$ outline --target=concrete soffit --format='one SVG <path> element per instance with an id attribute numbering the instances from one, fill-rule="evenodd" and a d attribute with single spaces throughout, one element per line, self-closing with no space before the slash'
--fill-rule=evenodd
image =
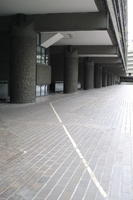
<path id="1" fill-rule="evenodd" d="M 48 33 L 52 34 L 53 33 L 58 34 L 56 33 L 65 34 L 64 38 L 64 41 L 58 42 L 60 43 L 56 45 L 83 45 L 116 45 L 115 41 L 116 41 L 111 30 L 110 18 L 108 13 L 106 12 L 92 12 L 90 13 L 62 13 L 33 15 L 28 17 L 32 17 L 35 22 L 35 27 L 37 32 L 41 32 L 45 34 Z M 96 38 L 96 39 L 100 36 L 101 39 L 97 42 L 94 40 L 90 41 L 89 38 L 94 36 L 90 33 L 92 33 L 93 31 Z M 72 38 L 66 40 L 66 35 L 72 35 Z M 83 39 L 79 40 L 80 39 L 82 34 Z M 81 41 L 81 43 L 79 44 L 79 41 Z M 87 37 L 87 33 L 88 35 L 88 40 Z M 86 36 L 86 41 L 85 39 Z"/>
<path id="2" fill-rule="evenodd" d="M 95 63 L 108 64 L 110 63 L 115 64 L 122 64 L 121 59 L 120 58 L 110 57 L 94 57 L 92 58 L 94 62 Z"/>
<path id="3" fill-rule="evenodd" d="M 41 32 L 60 31 L 79 31 L 98 30 L 107 30 L 109 26 L 109 17 L 107 16 L 108 14 L 104 12 L 94 12 L 90 13 L 65 13 L 51 14 L 47 14 L 33 15 L 28 17 L 33 19 L 35 22 L 35 27 L 36 31 Z"/>
<path id="4" fill-rule="evenodd" d="M 106 45 L 107 46 L 103 46 L 97 45 L 99 46 L 94 45 L 90 46 L 86 45 L 87 46 L 81 45 L 76 45 L 72 47 L 75 49 L 77 49 L 78 53 L 80 59 L 87 58 L 92 59 L 95 63 L 108 64 L 110 63 L 115 64 L 122 64 L 122 61 L 120 57 L 119 56 L 118 47 L 114 46 Z M 53 54 L 59 54 L 64 52 L 65 48 L 65 46 L 52 46 L 50 49 L 50 53 Z"/>
<path id="5" fill-rule="evenodd" d="M 106 9 L 105 3 L 104 0 L 94 0 L 97 7 L 99 11 L 105 11 Z"/>
<path id="6" fill-rule="evenodd" d="M 119 57 L 118 47 L 117 46 L 105 45 L 101 45 L 95 46 L 97 45 L 94 45 L 90 46 L 74 46 L 75 49 L 76 47 L 80 56 L 84 56 L 85 55 L 89 57 L 89 56 L 92 57 L 92 56 L 95 57 Z"/>
<path id="7" fill-rule="evenodd" d="M 123 63 L 124 69 L 125 71 L 126 69 L 126 63 L 123 52 L 121 43 L 120 38 L 120 37 L 118 29 L 116 20 L 114 10 L 113 4 L 112 0 L 95 0 L 95 2 L 99 10 L 99 11 L 103 11 L 108 10 L 108 11 L 110 15 L 110 21 L 111 19 L 110 26 L 111 26 L 108 30 L 108 34 L 109 34 L 112 41 L 113 45 L 117 45 L 118 44 L 120 55 L 121 58 Z"/>
<path id="8" fill-rule="evenodd" d="M 108 10 L 110 14 L 110 17 L 113 28 L 115 35 L 118 45 L 121 57 L 123 62 L 124 70 L 126 70 L 126 64 L 123 52 L 121 43 L 120 38 L 120 36 L 118 28 L 116 19 L 115 14 L 115 13 L 112 0 L 106 0 L 105 3 L 106 1 L 106 5 Z"/>

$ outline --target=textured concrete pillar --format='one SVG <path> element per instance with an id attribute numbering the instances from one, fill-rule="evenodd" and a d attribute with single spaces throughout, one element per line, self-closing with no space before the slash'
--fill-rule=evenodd
<path id="1" fill-rule="evenodd" d="M 84 60 L 80 58 L 79 61 L 79 68 L 78 73 L 79 71 L 78 76 L 78 80 L 81 85 L 81 88 L 84 89 Z"/>
<path id="2" fill-rule="evenodd" d="M 107 86 L 107 71 L 108 70 L 104 69 L 102 71 L 102 86 L 105 87 Z"/>
<path id="3" fill-rule="evenodd" d="M 112 72 L 112 85 L 114 85 L 114 74 Z"/>
<path id="4" fill-rule="evenodd" d="M 117 76 L 117 84 L 120 84 L 120 76 Z"/>
<path id="5" fill-rule="evenodd" d="M 107 79 L 107 86 L 110 86 L 111 84 L 111 74 L 112 73 L 108 72 Z"/>
<path id="6" fill-rule="evenodd" d="M 117 84 L 117 77 L 114 73 L 114 85 Z"/>
<path id="7" fill-rule="evenodd" d="M 114 81 L 115 86 L 117 83 L 116 79 L 116 75 L 115 74 Z"/>
<path id="8" fill-rule="evenodd" d="M 84 79 L 84 89 L 86 90 L 94 88 L 94 62 L 91 61 L 91 62 L 87 60 L 85 62 Z"/>
<path id="9" fill-rule="evenodd" d="M 95 65 L 94 72 L 94 84 L 95 88 L 101 88 L 102 86 L 102 67 L 98 65 Z"/>
<path id="10" fill-rule="evenodd" d="M 110 72 L 108 77 L 109 79 L 109 86 L 113 85 L 112 84 L 112 76 Z"/>
<path id="11" fill-rule="evenodd" d="M 110 72 L 109 77 L 109 84 L 111 87 L 112 83 L 112 74 Z"/>
<path id="12" fill-rule="evenodd" d="M 34 102 L 35 100 L 35 96 L 36 76 L 36 33 L 35 33 L 33 24 L 31 24 L 22 23 L 14 26 L 13 25 L 11 36 L 11 102 L 14 103 L 27 103 Z"/>
<path id="13" fill-rule="evenodd" d="M 113 85 L 113 74 L 111 72 L 111 85 Z"/>
<path id="14" fill-rule="evenodd" d="M 116 83 L 116 75 L 114 73 L 114 86 Z"/>
<path id="15" fill-rule="evenodd" d="M 111 73 L 111 85 L 113 85 L 113 73 Z"/>
<path id="16" fill-rule="evenodd" d="M 65 61 L 64 78 L 64 93 L 72 93 L 77 91 L 78 85 L 78 54 L 77 50 L 73 49 L 70 47 L 68 47 L 65 52 Z"/>
<path id="17" fill-rule="evenodd" d="M 118 75 L 116 75 L 115 78 L 115 84 L 119 84 L 118 81 Z"/>

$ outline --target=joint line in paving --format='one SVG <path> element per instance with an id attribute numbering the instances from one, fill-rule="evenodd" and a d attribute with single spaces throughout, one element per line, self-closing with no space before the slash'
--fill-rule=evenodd
<path id="1" fill-rule="evenodd" d="M 99 191 L 104 198 L 107 198 L 107 194 L 104 190 L 102 186 L 101 186 L 94 173 L 88 164 L 86 160 L 82 154 L 80 150 L 77 146 L 77 145 L 72 137 L 69 132 L 66 126 L 64 125 L 62 120 L 57 112 L 54 107 L 52 103 L 50 101 L 50 104 L 49 104 L 51 108 L 56 116 L 58 120 L 62 126 L 71 143 L 77 153 L 79 157 L 82 161 L 82 162 L 87 170 L 90 176 L 91 180 L 92 180 Z"/>

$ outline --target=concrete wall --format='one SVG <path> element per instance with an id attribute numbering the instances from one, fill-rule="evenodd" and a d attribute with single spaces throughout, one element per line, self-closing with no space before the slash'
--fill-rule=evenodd
<path id="1" fill-rule="evenodd" d="M 65 62 L 64 51 L 63 49 L 60 51 L 59 52 L 57 47 L 57 52 L 51 52 L 53 48 L 51 48 L 50 51 L 50 62 L 52 74 L 51 80 L 53 83 L 57 81 L 63 81 L 64 79 L 64 68 Z"/>
<path id="2" fill-rule="evenodd" d="M 50 66 L 46 64 L 37 64 L 37 85 L 40 85 L 51 84 L 51 66 Z"/>

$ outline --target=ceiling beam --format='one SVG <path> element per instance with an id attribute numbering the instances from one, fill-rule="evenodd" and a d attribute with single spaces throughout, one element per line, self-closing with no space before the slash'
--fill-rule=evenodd
<path id="1" fill-rule="evenodd" d="M 123 64 L 119 63 L 107 63 L 109 64 L 105 63 L 101 66 L 109 68 L 113 68 L 117 69 L 115 68 L 122 69 L 123 68 Z"/>
<path id="2" fill-rule="evenodd" d="M 105 54 L 110 55 L 116 55 L 120 54 L 118 52 L 118 48 L 116 46 L 108 45 L 82 45 L 78 46 L 80 45 L 78 45 L 72 46 L 78 50 L 78 54 L 81 55 L 89 54 L 89 55 L 93 54 L 94 56 L 94 54 L 101 55 L 107 55 Z"/>
<path id="3" fill-rule="evenodd" d="M 102 58 L 104 57 L 98 58 L 99 57 L 95 58 L 97 57 L 91 59 L 95 62 L 93 63 L 106 64 L 111 64 L 109 63 L 114 64 L 122 64 L 122 60 L 119 58 L 108 58 L 110 57 Z"/>
<path id="4" fill-rule="evenodd" d="M 73 45 L 72 47 L 75 49 L 77 49 L 79 57 L 118 57 L 119 55 L 118 48 L 117 46 L 107 45 Z M 52 46 L 50 49 L 50 53 L 54 54 L 64 52 L 65 46 Z"/>
<path id="5" fill-rule="evenodd" d="M 34 15 L 30 15 L 27 17 L 35 22 L 35 27 L 36 31 L 40 32 L 57 31 L 79 31 L 98 30 L 107 30 L 109 27 L 109 16 L 107 13 L 103 12 L 92 12 L 88 13 L 67 13 L 49 14 L 42 14 Z"/>

